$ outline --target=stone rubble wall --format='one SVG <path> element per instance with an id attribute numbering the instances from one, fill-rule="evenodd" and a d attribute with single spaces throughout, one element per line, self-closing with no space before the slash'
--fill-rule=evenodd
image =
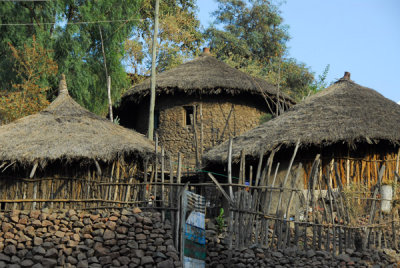
<path id="1" fill-rule="evenodd" d="M 171 224 L 167 221 L 162 225 L 161 216 L 159 212 L 143 212 L 137 208 L 107 211 L 97 211 L 93 212 L 69 210 L 51 212 L 46 209 L 39 211 L 16 211 L 0 213 L 0 267 L 31 267 L 35 268 L 50 267 L 154 267 L 164 268 L 181 267 L 178 253 L 174 247 Z"/>
<path id="2" fill-rule="evenodd" d="M 227 257 L 231 254 L 228 248 L 228 241 L 226 233 L 218 235 L 214 224 L 208 224 L 206 232 L 207 254 L 206 267 L 219 268 L 272 267 L 280 268 L 287 267 L 326 267 L 371 267 L 375 268 L 392 267 L 400 267 L 400 255 L 394 250 L 389 249 L 379 250 L 368 249 L 362 252 L 358 252 L 352 249 L 347 249 L 344 253 L 333 256 L 330 252 L 311 250 L 313 249 L 305 250 L 292 246 L 292 247 L 279 250 L 272 250 L 264 248 L 258 245 L 254 245 L 248 248 L 236 249 L 232 250 L 230 264 Z"/>

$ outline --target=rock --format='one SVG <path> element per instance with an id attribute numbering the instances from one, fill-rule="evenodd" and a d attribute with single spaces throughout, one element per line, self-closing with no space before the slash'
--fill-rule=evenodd
<path id="1" fill-rule="evenodd" d="M 140 264 L 143 265 L 149 264 L 153 264 L 154 262 L 153 258 L 150 256 L 144 256 L 140 258 L 142 259 L 141 260 Z"/>
<path id="2" fill-rule="evenodd" d="M 307 258 L 311 258 L 315 256 L 316 254 L 314 250 L 310 249 L 306 252 Z"/>
<path id="3" fill-rule="evenodd" d="M 279 252 L 272 252 L 271 255 L 276 258 L 282 258 L 283 256 L 283 254 Z"/>
<path id="4" fill-rule="evenodd" d="M 55 233 L 55 237 L 56 236 L 60 238 L 63 238 L 65 236 L 65 232 L 60 231 L 56 231 Z"/>
<path id="5" fill-rule="evenodd" d="M 33 244 L 36 246 L 41 246 L 43 243 L 43 239 L 39 237 L 34 237 Z"/>
<path id="6" fill-rule="evenodd" d="M 84 261 L 81 261 L 78 263 L 77 268 L 88 268 L 89 266 L 89 264 L 87 260 L 82 260 Z"/>
<path id="7" fill-rule="evenodd" d="M 112 258 L 109 256 L 101 256 L 103 257 L 99 257 L 99 261 L 102 266 L 103 264 L 103 266 L 112 262 Z"/>
<path id="8" fill-rule="evenodd" d="M 347 262 L 351 262 L 352 260 L 348 254 L 343 253 L 338 255 L 337 254 L 336 259 L 337 259 L 341 261 Z"/>
<path id="9" fill-rule="evenodd" d="M 116 238 L 115 237 L 115 235 L 114 231 L 108 230 L 108 229 L 104 231 L 103 238 L 103 239 L 107 240 Z"/>
<path id="10" fill-rule="evenodd" d="M 133 213 L 136 214 L 142 213 L 142 211 L 139 207 L 135 207 L 134 209 L 133 207 Z"/>
<path id="11" fill-rule="evenodd" d="M 136 236 L 136 240 L 146 240 L 146 235 L 142 234 L 137 234 Z"/>
<path id="12" fill-rule="evenodd" d="M 15 255 L 11 257 L 11 263 L 18 263 L 22 260 L 20 258 Z"/>
<path id="13" fill-rule="evenodd" d="M 34 263 L 33 262 L 32 260 L 26 259 L 24 260 L 19 264 L 23 267 L 32 267 Z"/>
<path id="14" fill-rule="evenodd" d="M 12 255 L 11 256 L 16 254 L 17 253 L 16 248 L 15 246 L 11 244 L 12 245 L 8 245 L 4 248 L 3 252 L 8 255 Z"/>
<path id="15" fill-rule="evenodd" d="M 45 255 L 46 251 L 43 247 L 39 246 L 37 246 L 32 249 L 32 253 L 35 255 L 37 254 L 41 255 Z"/>
<path id="16" fill-rule="evenodd" d="M 43 264 L 37 263 L 31 267 L 34 268 L 45 268 L 41 265 Z"/>
<path id="17" fill-rule="evenodd" d="M 34 219 L 38 219 L 40 214 L 42 213 L 38 210 L 34 210 L 30 212 L 29 217 Z"/>
<path id="18" fill-rule="evenodd" d="M 78 263 L 78 260 L 72 256 L 68 256 L 66 259 L 66 262 L 74 265 Z"/>
<path id="19" fill-rule="evenodd" d="M 0 253 L 0 261 L 10 262 L 11 258 L 8 256 L 2 253 Z"/>
<path id="20" fill-rule="evenodd" d="M 76 215 L 76 211 L 72 209 L 71 209 L 67 212 L 67 216 L 70 217 L 75 216 Z"/>
<path id="21" fill-rule="evenodd" d="M 12 227 L 13 229 L 13 225 L 9 223 L 5 222 L 3 222 L 2 225 L 2 231 L 4 232 L 8 232 Z"/>
<path id="22" fill-rule="evenodd" d="M 173 260 L 165 260 L 161 262 L 160 261 L 157 265 L 157 268 L 173 268 L 175 267 L 173 262 L 171 261 Z"/>
<path id="23" fill-rule="evenodd" d="M 172 258 L 174 261 L 179 261 L 179 259 L 178 255 L 174 252 L 167 252 L 165 255 Z"/>
<path id="24" fill-rule="evenodd" d="M 153 258 L 157 259 L 158 258 L 167 259 L 167 257 L 161 252 L 158 251 L 153 254 Z"/>
<path id="25" fill-rule="evenodd" d="M 49 248 L 45 254 L 45 257 L 48 258 L 57 258 L 58 256 L 58 250 L 55 248 L 50 248 L 50 250 Z"/>
<path id="26" fill-rule="evenodd" d="M 41 264 L 45 267 L 55 267 L 57 264 L 57 260 L 48 258 L 44 258 L 41 263 L 43 263 Z"/>

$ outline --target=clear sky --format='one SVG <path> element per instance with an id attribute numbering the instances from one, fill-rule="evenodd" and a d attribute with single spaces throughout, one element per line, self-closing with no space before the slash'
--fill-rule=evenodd
<path id="1" fill-rule="evenodd" d="M 343 76 L 344 71 L 350 71 L 352 80 L 361 85 L 375 89 L 386 97 L 396 102 L 400 101 L 400 0 L 292 0 L 288 0 L 280 5 L 285 24 L 289 25 L 289 33 L 292 39 L 288 42 L 289 56 L 305 63 L 317 75 L 322 73 L 326 65 L 330 63 L 330 69 L 328 75 L 328 82 L 335 81 Z M 205 28 L 214 20 L 210 13 L 216 9 L 218 4 L 213 0 L 196 0 L 199 8 L 199 19 Z"/>

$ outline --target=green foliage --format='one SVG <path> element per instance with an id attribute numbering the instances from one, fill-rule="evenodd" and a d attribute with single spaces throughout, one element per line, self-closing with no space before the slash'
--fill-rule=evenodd
<path id="1" fill-rule="evenodd" d="M 288 30 L 288 26 L 284 25 L 279 9 L 269 1 L 265 0 L 216 0 L 219 3 L 218 10 L 213 13 L 216 17 L 216 23 L 223 26 L 222 30 L 213 25 L 205 31 L 205 35 L 210 44 L 213 53 L 220 59 L 234 67 L 255 76 L 263 78 L 275 85 L 279 86 L 281 90 L 298 100 L 303 96 L 308 93 L 308 88 L 312 84 L 314 79 L 313 74 L 304 64 L 298 63 L 295 59 L 285 58 L 287 51 L 286 43 L 289 39 Z"/>
<path id="2" fill-rule="evenodd" d="M 216 218 L 217 228 L 218 233 L 221 234 L 224 230 L 226 227 L 224 215 L 224 210 L 222 207 L 220 210 L 220 213 L 218 217 Z"/>
<path id="3" fill-rule="evenodd" d="M 195 0 L 165 0 L 160 1 L 159 24 L 159 29 L 157 67 L 157 72 L 161 72 L 174 67 L 182 63 L 187 59 L 199 54 L 199 47 L 203 41 L 203 37 L 200 31 L 200 23 L 196 15 L 196 9 Z M 143 1 L 141 8 L 141 18 L 143 19 L 135 29 L 131 39 L 126 42 L 126 55 L 125 59 L 133 70 L 135 74 L 148 74 L 151 67 L 151 56 L 152 46 L 154 9 L 153 5 L 153 1 Z"/>
<path id="4" fill-rule="evenodd" d="M 265 113 L 261 115 L 259 120 L 259 124 L 262 124 L 272 119 L 273 117 L 273 115 L 269 113 Z"/>
<path id="5" fill-rule="evenodd" d="M 32 43 L 24 44 L 23 49 L 18 50 L 10 44 L 9 45 L 16 63 L 13 69 L 19 82 L 12 85 L 12 91 L 5 94 L 0 94 L 0 114 L 2 114 L 3 120 L 7 122 L 35 113 L 45 108 L 49 104 L 46 98 L 46 93 L 49 89 L 49 86 L 45 82 L 56 75 L 58 67 L 56 63 L 50 58 L 50 52 L 45 49 L 36 42 L 35 36 L 32 37 Z"/>
<path id="6" fill-rule="evenodd" d="M 15 61 L 6 43 L 10 43 L 18 50 L 35 35 L 38 43 L 46 49 L 54 51 L 53 58 L 58 64 L 60 73 L 65 73 L 71 95 L 80 103 L 92 111 L 103 115 L 107 113 L 107 101 L 106 78 L 101 47 L 100 34 L 100 28 L 103 36 L 108 73 L 112 79 L 112 98 L 115 100 L 119 98 L 122 90 L 128 86 L 128 81 L 122 61 L 125 54 L 124 47 L 124 41 L 130 37 L 139 17 L 138 11 L 143 1 L 129 0 L 95 0 L 86 1 L 56 0 L 41 2 L 0 2 L 1 23 L 34 23 L 34 25 L 18 26 L 2 26 L 0 33 L 0 84 L 2 89 L 10 89 L 12 83 L 19 82 L 15 72 L 9 70 L 9 66 L 13 65 Z M 57 85 L 56 79 L 47 81 L 51 83 L 53 89 L 49 93 L 49 99 L 54 98 Z M 115 21 L 104 23 L 86 23 L 72 24 L 79 22 L 87 22 L 90 21 Z M 41 24 L 49 22 L 58 22 L 55 24 Z"/>
<path id="7" fill-rule="evenodd" d="M 328 84 L 326 80 L 330 67 L 329 63 L 324 69 L 324 70 L 322 74 L 318 76 L 318 79 L 314 80 L 312 84 L 310 85 L 309 86 L 307 96 L 314 94 L 321 90 L 322 90 L 328 86 Z"/>

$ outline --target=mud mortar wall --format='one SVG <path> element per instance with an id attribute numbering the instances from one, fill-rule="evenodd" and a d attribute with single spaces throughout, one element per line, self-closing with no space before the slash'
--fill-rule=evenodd
<path id="1" fill-rule="evenodd" d="M 193 126 L 185 124 L 185 107 L 189 107 L 196 106 L 196 119 L 197 139 L 200 147 L 200 104 L 202 105 L 203 121 L 203 152 L 227 139 L 231 136 L 236 136 L 259 125 L 261 116 L 267 112 L 267 105 L 258 98 L 246 96 L 204 96 L 200 97 L 186 96 L 162 96 L 157 99 L 155 110 L 159 112 L 159 126 L 157 130 L 159 137 L 160 144 L 164 146 L 166 150 L 176 157 L 179 152 L 183 153 L 186 158 L 190 158 L 193 163 L 195 156 L 194 133 Z M 136 120 L 135 129 L 142 133 L 147 133 L 148 104 L 144 100 L 143 104 L 139 105 L 135 116 L 141 115 L 141 120 Z"/>

